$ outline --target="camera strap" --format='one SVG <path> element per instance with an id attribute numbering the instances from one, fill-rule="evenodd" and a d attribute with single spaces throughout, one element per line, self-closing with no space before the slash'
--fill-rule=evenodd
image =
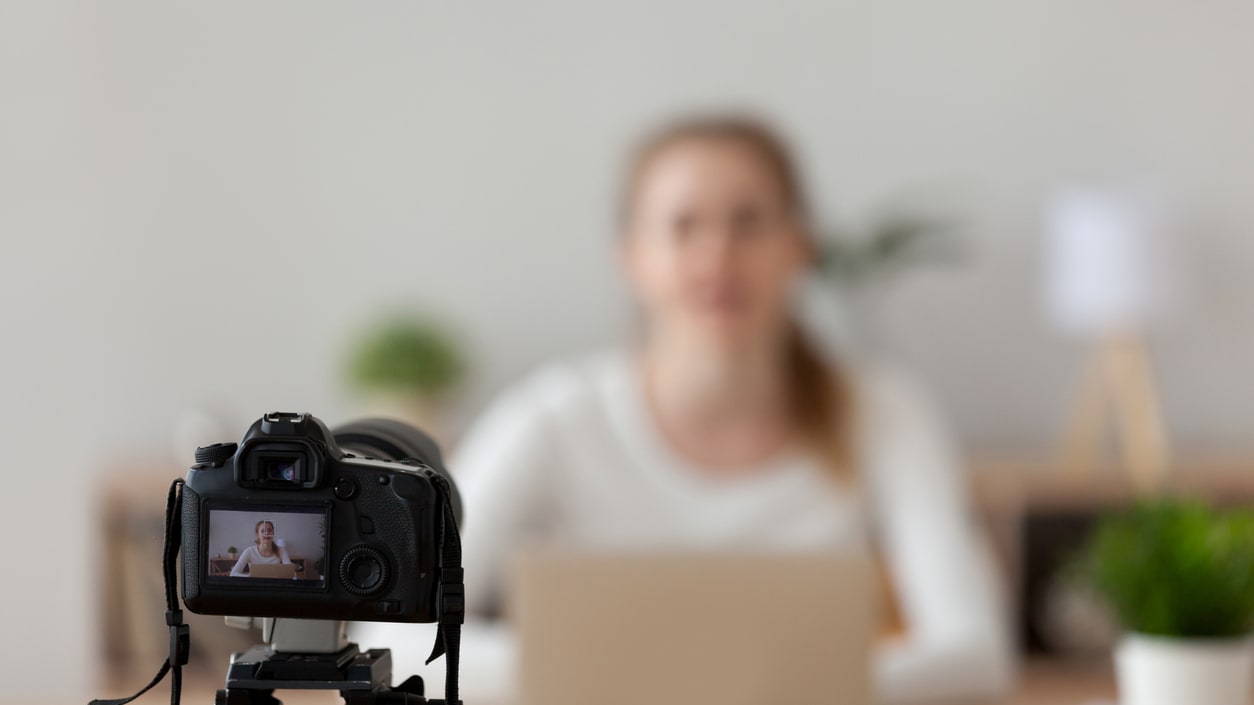
<path id="1" fill-rule="evenodd" d="M 189 628 L 183 621 L 183 613 L 179 606 L 176 590 L 176 571 L 177 557 L 181 543 L 180 524 L 183 478 L 178 478 L 172 482 L 167 498 L 163 560 L 163 572 L 166 607 L 165 619 L 170 631 L 170 653 L 156 675 L 148 684 L 131 696 L 118 699 L 94 699 L 88 705 L 125 705 L 143 695 L 162 681 L 167 674 L 171 674 L 171 705 L 179 705 L 182 686 L 182 667 L 188 663 L 190 645 Z"/>
<path id="2" fill-rule="evenodd" d="M 453 511 L 452 490 L 446 477 L 432 472 L 434 485 L 440 497 L 440 577 L 438 601 L 438 622 L 436 640 L 427 664 L 444 654 L 446 662 L 445 705 L 459 705 L 458 686 L 459 654 L 461 627 L 464 621 L 465 607 L 461 544 L 456 518 Z"/>

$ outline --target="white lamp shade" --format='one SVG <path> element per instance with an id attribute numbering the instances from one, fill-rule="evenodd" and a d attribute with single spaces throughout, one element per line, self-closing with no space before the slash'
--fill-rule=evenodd
<path id="1" fill-rule="evenodd" d="M 1160 217 L 1143 201 L 1095 191 L 1073 190 L 1062 193 L 1051 202 L 1045 217 L 1045 295 L 1048 311 L 1055 324 L 1065 332 L 1091 336 L 1143 331 L 1163 312 L 1167 304 L 1169 283 L 1169 265 Z"/>

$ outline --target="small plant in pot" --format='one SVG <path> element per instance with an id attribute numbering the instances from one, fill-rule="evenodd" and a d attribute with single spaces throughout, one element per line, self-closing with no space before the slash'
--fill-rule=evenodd
<path id="1" fill-rule="evenodd" d="M 863 226 L 830 228 L 820 242 L 815 265 L 818 276 L 833 295 L 827 300 L 838 343 L 849 353 L 869 352 L 878 345 L 879 332 L 876 326 L 881 300 L 892 282 L 907 269 L 921 264 L 958 262 L 963 255 L 959 235 L 963 224 L 954 218 L 928 213 L 916 206 L 889 203 L 875 211 Z"/>
<path id="2" fill-rule="evenodd" d="M 440 406 L 457 387 L 464 376 L 465 367 L 463 351 L 446 329 L 432 318 L 416 313 L 398 313 L 381 320 L 374 329 L 357 339 L 349 364 L 349 377 L 357 391 L 367 397 L 368 412 L 392 417 L 412 423 L 439 436 L 442 424 Z"/>
<path id="3" fill-rule="evenodd" d="M 238 552 L 236 546 L 230 546 L 227 550 L 227 556 L 232 559 L 236 559 Z"/>
<path id="4" fill-rule="evenodd" d="M 1160 499 L 1141 503 L 1127 511 L 1106 517 L 1099 525 L 1081 557 L 1080 568 L 1089 585 L 1108 604 L 1125 632 L 1114 653 L 1122 705 L 1248 705 L 1254 661 L 1251 632 L 1254 627 L 1254 513 L 1243 510 L 1215 510 L 1198 501 Z"/>

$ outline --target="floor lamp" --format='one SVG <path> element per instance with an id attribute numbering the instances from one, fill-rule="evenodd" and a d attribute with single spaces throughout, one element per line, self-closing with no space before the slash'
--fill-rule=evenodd
<path id="1" fill-rule="evenodd" d="M 1061 463 L 1073 477 L 1089 477 L 1102 462 L 1107 441 L 1116 448 L 1118 465 L 1128 474 L 1136 490 L 1145 493 L 1162 489 L 1170 467 L 1170 448 L 1157 381 L 1146 338 L 1149 326 L 1164 310 L 1168 280 L 1161 227 L 1148 208 L 1134 200 L 1091 191 L 1072 191 L 1061 194 L 1050 206 L 1046 220 L 1046 297 L 1051 316 L 1058 329 L 1082 339 L 1090 348 L 1088 365 L 1082 373 L 1060 445 Z"/>

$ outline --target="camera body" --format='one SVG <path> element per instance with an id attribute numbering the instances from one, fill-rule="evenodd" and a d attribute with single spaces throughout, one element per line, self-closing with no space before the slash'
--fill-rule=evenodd
<path id="1" fill-rule="evenodd" d="M 184 602 L 193 613 L 208 614 L 361 621 L 430 622 L 438 620 L 441 544 L 446 504 L 460 517 L 456 490 L 444 471 L 436 444 L 419 432 L 398 422 L 368 421 L 333 431 L 312 415 L 275 412 L 253 423 L 239 444 L 217 444 L 197 450 L 196 463 L 186 475 L 182 504 L 182 564 Z"/>

